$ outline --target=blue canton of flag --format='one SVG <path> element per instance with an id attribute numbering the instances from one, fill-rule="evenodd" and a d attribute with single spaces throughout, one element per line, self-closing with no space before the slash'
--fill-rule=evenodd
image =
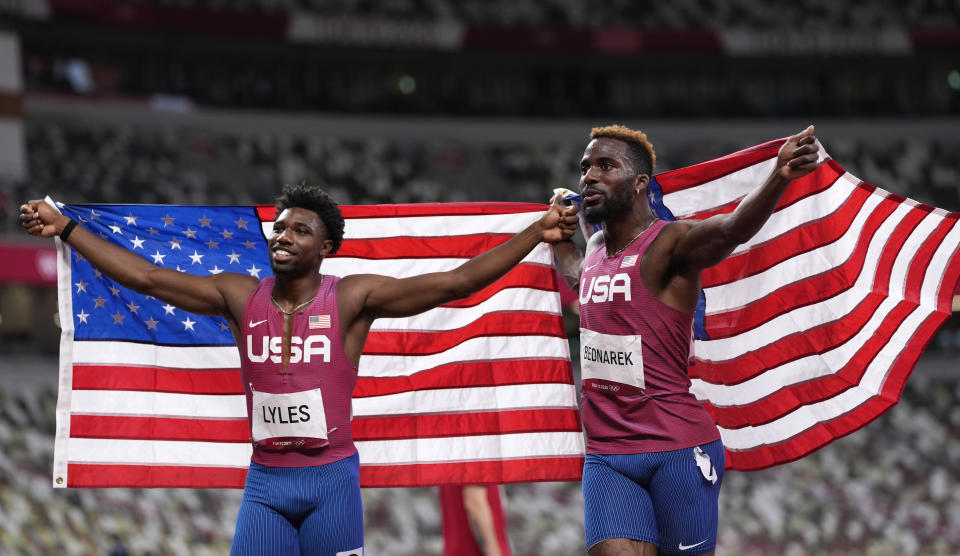
<path id="1" fill-rule="evenodd" d="M 253 207 L 168 206 L 150 205 L 98 205 L 61 205 L 62 212 L 78 221 L 88 230 L 104 239 L 134 252 L 158 266 L 202 276 L 207 276 L 224 272 L 245 273 L 258 278 L 272 274 L 260 221 Z M 196 315 L 183 311 L 155 298 L 143 295 L 123 287 L 104 275 L 76 252 L 71 251 L 71 271 L 73 315 L 76 340 L 104 339 L 148 342 L 171 345 L 231 345 L 235 342 L 225 318 Z"/>

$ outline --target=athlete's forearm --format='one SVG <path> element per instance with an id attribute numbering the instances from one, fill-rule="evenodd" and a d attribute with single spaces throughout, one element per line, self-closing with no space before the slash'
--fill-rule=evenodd
<path id="1" fill-rule="evenodd" d="M 452 292 L 454 299 L 464 297 L 482 289 L 492 283 L 522 261 L 543 239 L 543 229 L 541 224 L 538 220 L 502 244 L 476 256 L 451 272 L 454 287 L 458 291 Z"/>
<path id="2" fill-rule="evenodd" d="M 27 232 L 40 237 L 58 236 L 72 248 L 105 275 L 125 287 L 156 298 L 188 311 L 200 314 L 225 314 L 228 308 L 224 291 L 242 294 L 249 286 L 246 276 L 229 274 L 201 277 L 157 266 L 133 252 L 98 237 L 68 217 L 60 213 L 42 201 L 31 201 L 21 208 L 20 224 Z"/>
<path id="3" fill-rule="evenodd" d="M 67 240 L 68 244 L 95 267 L 106 275 L 120 284 L 135 291 L 149 293 L 151 281 L 149 275 L 158 268 L 147 260 L 130 251 L 98 237 L 86 229 L 81 225 L 77 225 L 70 234 Z M 71 220 L 64 215 L 60 215 L 55 223 L 55 227 L 60 230 Z"/>
<path id="4" fill-rule="evenodd" d="M 564 280 L 572 289 L 577 290 L 578 288 L 580 276 L 584 255 L 573 241 L 567 240 L 554 244 L 554 253 L 556 257 L 560 273 Z"/>
<path id="5" fill-rule="evenodd" d="M 791 181 L 781 176 L 779 172 L 775 170 L 764 183 L 746 196 L 729 216 L 724 224 L 724 235 L 733 245 L 738 245 L 747 241 L 755 235 L 767 221 L 774 211 L 785 190 Z"/>

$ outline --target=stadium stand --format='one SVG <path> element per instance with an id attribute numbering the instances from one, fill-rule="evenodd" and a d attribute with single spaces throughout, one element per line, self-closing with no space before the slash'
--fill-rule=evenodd
<path id="1" fill-rule="evenodd" d="M 666 3 L 642 4 L 621 0 L 588 6 L 573 0 L 526 1 L 498 0 L 494 1 L 472 0 L 459 2 L 447 0 L 391 0 L 387 2 L 356 0 L 337 2 L 325 0 L 135 0 L 134 4 L 177 9 L 266 14 L 285 14 L 301 12 L 330 17 L 354 16 L 416 21 L 456 21 L 469 24 L 506 26 L 519 25 L 576 27 L 618 25 L 626 21 L 649 28 L 670 29 L 783 26 L 785 21 L 801 21 L 808 26 L 870 29 L 900 24 L 906 19 L 920 26 L 939 27 L 960 22 L 960 11 L 954 3 L 931 0 L 911 0 L 906 2 L 878 1 L 851 7 L 825 0 L 777 1 L 759 3 L 748 0 L 739 0 L 730 2 L 687 0 Z"/>
<path id="2" fill-rule="evenodd" d="M 758 472 L 727 474 L 721 500 L 719 554 L 947 554 L 960 547 L 960 490 L 953 487 L 959 479 L 960 449 L 952 440 L 960 436 L 960 385 L 954 376 L 940 376 L 929 368 L 920 368 L 908 383 L 901 403 L 869 426 L 794 463 Z M 53 490 L 49 487 L 54 431 L 55 384 L 29 379 L 25 385 L 0 387 L 0 440 L 5 448 L 0 456 L 0 545 L 5 553 L 104 554 L 120 546 L 129 554 L 224 554 L 230 544 L 240 491 L 192 489 L 95 489 Z M 582 551 L 582 503 L 578 483 L 536 483 L 505 486 L 507 521 L 515 555 L 573 555 Z M 443 543 L 433 489 L 364 489 L 367 551 L 394 556 L 439 554 Z"/>

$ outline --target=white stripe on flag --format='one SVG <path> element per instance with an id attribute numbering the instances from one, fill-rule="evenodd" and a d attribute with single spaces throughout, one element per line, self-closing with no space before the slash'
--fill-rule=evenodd
<path id="1" fill-rule="evenodd" d="M 577 408 L 576 392 L 566 384 L 547 384 L 528 384 L 487 387 L 423 390 L 365 398 L 354 398 L 353 405 L 355 416 L 375 416 L 393 414 L 401 415 L 416 414 L 435 414 L 508 410 L 531 408 Z"/>
<path id="2" fill-rule="evenodd" d="M 706 361 L 726 361 L 759 349 L 778 339 L 795 332 L 804 331 L 836 320 L 848 314 L 871 292 L 877 267 L 886 246 L 886 240 L 894 227 L 903 217 L 895 212 L 883 224 L 868 248 L 863 268 L 851 288 L 822 302 L 798 308 L 778 316 L 755 328 L 732 337 L 706 341 L 697 341 L 695 348 L 697 358 Z M 900 250 L 897 258 L 911 258 L 914 253 Z M 711 289 L 718 290 L 723 287 L 734 289 L 736 284 Z M 898 300 L 903 298 L 901 289 Z"/>
<path id="3" fill-rule="evenodd" d="M 556 292 L 524 288 L 509 288 L 498 292 L 486 300 L 472 307 L 458 308 L 439 307 L 411 317 L 401 318 L 384 318 L 375 320 L 371 330 L 381 331 L 392 330 L 400 330 L 409 332 L 451 330 L 462 328 L 477 320 L 478 316 L 504 312 L 521 313 L 538 313 L 561 314 L 557 311 Z"/>
<path id="4" fill-rule="evenodd" d="M 762 444 L 773 444 L 784 441 L 822 422 L 828 421 L 853 410 L 874 396 L 878 395 L 892 363 L 920 324 L 926 315 L 919 311 L 914 311 L 898 329 L 891 340 L 871 363 L 859 385 L 849 389 L 836 396 L 820 402 L 804 405 L 783 417 L 759 426 L 750 426 L 738 429 L 721 429 L 724 445 L 727 449 L 736 451 L 755 448 Z"/>
<path id="5" fill-rule="evenodd" d="M 435 216 L 425 217 L 410 217 L 404 216 L 377 218 L 347 218 L 345 226 L 345 237 L 351 239 L 382 239 L 390 237 L 437 237 L 495 233 L 500 234 L 514 234 L 523 230 L 531 223 L 540 218 L 544 212 L 527 212 L 510 214 Z M 272 222 L 266 232 L 272 231 Z"/>
<path id="6" fill-rule="evenodd" d="M 469 339 L 445 351 L 430 355 L 364 355 L 359 361 L 359 376 L 367 377 L 409 376 L 421 371 L 450 363 L 480 361 L 511 360 L 536 358 L 538 354 L 548 354 L 546 358 L 554 358 L 558 355 L 569 354 L 569 349 L 566 338 L 539 336 L 495 336 Z"/>
<path id="7" fill-rule="evenodd" d="M 198 369 L 240 369 L 240 357 L 236 346 L 163 346 L 130 342 L 104 341 L 74 341 L 74 364 L 101 364 L 169 368 Z"/>
<path id="8" fill-rule="evenodd" d="M 775 167 L 775 158 L 771 158 L 736 171 L 710 182 L 708 186 L 693 187 L 663 195 L 663 203 L 669 207 L 678 220 L 690 217 L 691 215 L 736 201 L 753 191 L 758 185 L 764 183 Z"/>
<path id="9" fill-rule="evenodd" d="M 940 287 L 946 287 L 948 291 L 952 288 L 951 284 L 941 284 L 941 279 L 949 262 L 960 255 L 957 247 L 960 242 L 960 221 L 955 221 L 951 229 L 938 247 L 927 270 L 921 290 L 921 302 L 924 307 L 933 310 L 937 308 L 937 299 L 940 294 Z"/>
<path id="10" fill-rule="evenodd" d="M 253 446 L 248 443 L 226 443 L 150 440 L 103 439 L 70 438 L 69 443 L 70 463 L 106 464 L 140 464 L 246 468 L 249 464 Z"/>
<path id="11" fill-rule="evenodd" d="M 424 390 L 353 399 L 353 416 L 358 417 L 388 415 L 392 413 L 407 415 L 476 412 L 495 410 L 538 408 L 577 408 L 576 391 L 568 384 L 548 383 Z M 244 395 L 205 395 L 172 393 L 99 390 L 80 390 L 74 392 L 72 411 L 74 415 L 97 415 L 210 419 L 247 419 Z"/>
<path id="12" fill-rule="evenodd" d="M 565 456 L 576 457 L 582 453 L 582 434 L 578 432 L 542 432 L 537 434 L 523 433 L 513 434 L 428 438 L 379 441 L 356 441 L 361 460 L 366 465 L 381 465 L 418 463 L 438 463 L 464 461 L 483 461 Z"/>
<path id="13" fill-rule="evenodd" d="M 779 211 L 765 223 L 763 227 L 749 240 L 740 245 L 733 251 L 732 256 L 742 253 L 799 228 L 806 224 L 822 219 L 832 214 L 842 206 L 858 188 L 860 180 L 847 173 L 840 176 L 833 185 L 815 194 L 804 198 Z M 883 194 L 872 193 L 878 197 L 882 198 Z"/>
<path id="14" fill-rule="evenodd" d="M 861 209 L 846 233 L 835 242 L 787 259 L 758 274 L 742 278 L 734 282 L 704 289 L 707 301 L 707 314 L 714 314 L 748 306 L 752 302 L 762 298 L 787 285 L 824 273 L 845 263 L 856 250 L 863 231 L 863 226 L 882 199 L 872 196 Z M 888 236 L 896 224 L 909 212 L 909 208 L 901 206 L 884 223 L 874 240 Z"/>
<path id="15" fill-rule="evenodd" d="M 321 273 L 342 276 L 369 273 L 401 278 L 434 272 L 448 271 L 456 268 L 469 260 L 468 258 L 444 258 L 370 259 L 347 257 L 335 257 L 323 260 Z M 523 259 L 523 263 L 532 264 L 549 267 L 553 264 L 553 255 L 550 246 L 545 244 L 540 244 L 528 255 Z"/>
<path id="16" fill-rule="evenodd" d="M 736 385 L 723 385 L 715 384 L 699 379 L 692 379 L 691 389 L 698 398 L 710 400 L 714 405 L 721 407 L 746 405 L 761 399 L 782 388 L 831 375 L 843 368 L 874 335 L 898 302 L 888 298 L 882 302 L 870 320 L 855 336 L 834 349 L 825 352 L 804 357 L 767 370 L 755 377 Z"/>
<path id="17" fill-rule="evenodd" d="M 244 395 L 208 395 L 137 391 L 75 390 L 73 394 L 72 412 L 76 414 L 130 416 L 181 417 L 220 419 L 246 419 L 247 415 Z"/>

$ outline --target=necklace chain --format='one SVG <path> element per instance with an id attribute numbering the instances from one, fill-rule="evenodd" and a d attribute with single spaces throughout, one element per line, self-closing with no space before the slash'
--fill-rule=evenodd
<path id="1" fill-rule="evenodd" d="M 646 227 L 637 234 L 628 242 L 622 247 L 613 253 L 606 256 L 609 258 L 614 258 L 620 254 L 631 245 L 656 222 L 660 219 L 654 218 Z"/>
<path id="2" fill-rule="evenodd" d="M 319 287 L 316 294 L 312 297 L 306 301 L 295 307 L 289 311 L 284 310 L 276 299 L 272 293 L 271 296 L 271 300 L 275 306 L 279 311 L 285 315 L 289 316 L 293 315 L 301 309 L 313 302 L 319 292 Z M 322 283 L 322 276 L 321 278 L 321 285 Z"/>

